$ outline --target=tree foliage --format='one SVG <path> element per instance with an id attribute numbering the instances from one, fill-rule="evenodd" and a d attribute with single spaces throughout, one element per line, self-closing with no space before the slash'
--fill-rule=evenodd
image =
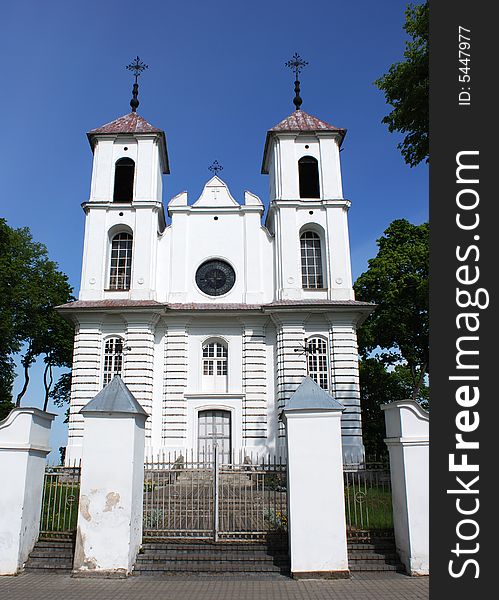
<path id="1" fill-rule="evenodd" d="M 429 224 L 413 225 L 404 219 L 394 220 L 377 241 L 379 249 L 376 257 L 368 261 L 369 269 L 356 280 L 354 287 L 357 299 L 377 303 L 376 309 L 359 330 L 359 349 L 364 357 L 380 346 L 381 350 L 378 360 L 385 365 L 406 364 L 409 373 L 412 389 L 411 395 L 414 400 L 418 398 L 426 376 L 429 372 L 429 317 L 428 313 L 429 239 Z"/>
<path id="2" fill-rule="evenodd" d="M 406 11 L 406 21 L 404 27 L 411 40 L 407 41 L 404 54 L 405 60 L 392 65 L 387 73 L 377 80 L 375 84 L 385 95 L 386 102 L 392 106 L 393 110 L 381 121 L 387 124 L 390 132 L 396 131 L 406 135 L 403 140 L 398 146 L 406 163 L 413 167 L 424 160 L 428 161 L 429 149 L 429 57 L 428 50 L 429 28 L 429 15 L 428 2 L 418 5 L 409 5 Z"/>
<path id="3" fill-rule="evenodd" d="M 363 439 L 366 451 L 366 455 L 372 459 L 383 460 L 387 455 L 387 449 L 384 439 L 386 437 L 384 416 L 381 408 L 382 404 L 398 401 L 407 398 L 412 395 L 413 390 L 411 373 L 406 365 L 397 365 L 392 370 L 388 370 L 385 364 L 377 357 L 363 358 L 359 364 Z M 419 390 L 417 400 L 424 408 L 428 408 L 428 386 L 423 382 Z"/>
<path id="4" fill-rule="evenodd" d="M 72 289 L 65 274 L 58 269 L 57 264 L 49 259 L 46 247 L 42 244 L 34 242 L 28 228 L 12 229 L 4 219 L 0 220 L 0 405 L 10 409 L 12 405 L 12 387 L 15 375 L 15 364 L 14 357 L 20 353 L 20 361 L 24 374 L 24 382 L 15 402 L 18 407 L 28 387 L 30 376 L 30 369 L 38 357 L 43 356 L 45 367 L 44 379 L 45 391 L 44 409 L 46 409 L 52 383 L 52 368 L 56 366 L 61 367 L 71 367 L 73 328 L 54 311 L 55 306 L 72 300 Z"/>

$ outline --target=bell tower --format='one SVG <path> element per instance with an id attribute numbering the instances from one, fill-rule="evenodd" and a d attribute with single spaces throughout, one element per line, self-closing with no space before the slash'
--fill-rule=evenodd
<path id="1" fill-rule="evenodd" d="M 266 224 L 268 228 L 275 237 L 275 261 L 276 267 L 275 300 L 354 300 L 351 272 L 347 216 L 350 202 L 343 197 L 340 158 L 340 148 L 346 133 L 345 129 L 336 127 L 305 112 L 301 108 L 299 73 L 306 64 L 296 53 L 286 65 L 295 71 L 295 111 L 289 116 L 267 132 L 261 173 L 269 175 L 269 190 L 270 202 Z"/>
<path id="2" fill-rule="evenodd" d="M 93 154 L 93 166 L 89 201 L 82 204 L 86 217 L 80 300 L 125 299 L 156 299 L 156 280 L 155 273 L 157 233 L 165 228 L 165 218 L 162 200 L 162 174 L 169 174 L 169 167 L 165 133 L 149 123 L 137 113 L 138 104 L 138 77 L 146 67 L 138 57 L 127 68 L 135 74 L 130 113 L 91 131 L 87 135 Z"/>

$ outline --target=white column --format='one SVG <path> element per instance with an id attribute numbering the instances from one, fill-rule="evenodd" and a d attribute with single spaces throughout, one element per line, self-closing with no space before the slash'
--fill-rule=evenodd
<path id="1" fill-rule="evenodd" d="M 159 318 L 158 314 L 129 314 L 124 315 L 127 321 L 126 338 L 126 348 L 124 353 L 123 380 L 149 416 L 152 415 L 154 383 L 155 328 Z M 146 435 L 147 445 L 151 447 L 152 429 L 152 418 L 146 423 Z"/>
<path id="2" fill-rule="evenodd" d="M 312 381 L 308 376 L 288 402 L 283 412 L 283 419 L 286 425 L 288 460 L 288 521 L 291 567 L 293 578 L 349 578 L 346 532 L 341 434 L 341 414 L 344 407 Z"/>
<path id="3" fill-rule="evenodd" d="M 395 540 L 398 554 L 409 575 L 429 575 L 429 414 L 420 407 L 418 403 L 411 400 L 405 400 L 384 405 L 380 408 L 385 411 L 385 420 L 387 437 L 385 441 L 389 449 L 391 474 Z"/>
<path id="4" fill-rule="evenodd" d="M 332 314 L 330 318 L 330 349 L 332 380 L 332 392 L 335 398 L 344 405 L 345 409 L 342 415 L 342 438 L 344 465 L 357 465 L 365 462 L 365 452 L 362 437 L 362 430 L 357 337 L 352 317 Z"/>
<path id="5" fill-rule="evenodd" d="M 243 328 L 243 389 L 245 396 L 243 403 L 243 431 L 244 445 L 249 445 L 265 443 L 267 439 L 267 402 L 266 391 L 267 383 L 265 333 L 265 329 L 261 319 L 246 319 Z"/>
<path id="6" fill-rule="evenodd" d="M 142 530 L 145 430 L 146 413 L 124 385 L 118 375 L 82 410 L 85 420 L 79 506 L 73 575 L 130 575 L 142 540 Z"/>
<path id="7" fill-rule="evenodd" d="M 276 405 L 278 413 L 282 411 L 286 403 L 297 389 L 307 373 L 306 357 L 304 350 L 305 342 L 304 315 L 300 314 L 283 315 L 273 313 L 271 317 L 276 326 L 276 364 L 277 380 L 276 390 L 277 394 Z M 285 434 L 282 425 L 279 424 L 277 447 L 280 451 L 280 443 L 284 438 Z"/>
<path id="8" fill-rule="evenodd" d="M 0 510 L 0 575 L 12 575 L 18 573 L 23 567 L 38 537 L 46 458 L 50 451 L 49 440 L 52 421 L 56 415 L 42 411 L 36 408 L 15 408 L 0 424 Z"/>
<path id="9" fill-rule="evenodd" d="M 75 334 L 71 388 L 71 394 L 68 433 L 68 443 L 66 448 L 65 465 L 70 467 L 80 460 L 81 456 L 83 429 L 84 423 L 80 410 L 98 393 L 101 379 L 102 361 L 102 315 L 83 315 L 79 314 L 79 321 L 76 326 Z"/>
<path id="10" fill-rule="evenodd" d="M 188 331 L 186 322 L 169 318 L 167 324 L 165 355 L 164 389 L 162 423 L 162 444 L 170 449 L 182 451 L 186 447 L 187 439 L 187 406 L 185 396 L 187 386 L 188 364 Z"/>

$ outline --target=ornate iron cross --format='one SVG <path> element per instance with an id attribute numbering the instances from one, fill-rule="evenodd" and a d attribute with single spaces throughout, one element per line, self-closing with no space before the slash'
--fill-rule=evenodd
<path id="1" fill-rule="evenodd" d="M 125 67 L 127 68 L 126 69 L 134 73 L 135 79 L 135 83 L 137 83 L 138 78 L 144 70 L 148 69 L 148 65 L 142 62 L 138 56 L 134 59 L 134 61 Z"/>
<path id="2" fill-rule="evenodd" d="M 301 58 L 299 54 L 295 52 L 291 59 L 286 62 L 284 65 L 294 71 L 295 77 L 295 85 L 294 89 L 295 93 L 295 97 L 292 102 L 295 104 L 296 110 L 300 110 L 302 102 L 302 98 L 300 96 L 300 85 L 299 76 L 304 67 L 306 67 L 309 63 Z"/>
<path id="3" fill-rule="evenodd" d="M 223 166 L 219 164 L 217 160 L 215 160 L 208 169 L 212 172 L 213 172 L 215 176 L 218 176 L 219 172 L 220 172 L 223 170 Z"/>
<path id="4" fill-rule="evenodd" d="M 138 78 L 144 70 L 149 66 L 142 62 L 138 56 L 130 64 L 126 66 L 126 69 L 130 71 L 134 74 L 135 78 L 135 82 L 133 86 L 132 94 L 132 98 L 130 102 L 130 105 L 132 109 L 132 112 L 136 112 L 139 105 L 138 96 Z"/>

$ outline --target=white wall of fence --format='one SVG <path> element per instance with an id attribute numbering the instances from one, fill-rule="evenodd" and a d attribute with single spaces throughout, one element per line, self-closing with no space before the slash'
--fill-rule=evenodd
<path id="1" fill-rule="evenodd" d="M 55 415 L 35 408 L 15 408 L 0 424 L 0 498 L 0 575 L 15 574 L 21 570 L 38 537 L 46 457 L 50 452 L 49 441 L 51 425 Z"/>
<path id="2" fill-rule="evenodd" d="M 381 406 L 385 413 L 386 431 L 387 437 L 385 441 L 389 449 L 391 474 L 395 540 L 398 554 L 408 573 L 412 575 L 429 575 L 429 414 L 421 408 L 419 404 L 411 400 L 405 400 Z"/>

